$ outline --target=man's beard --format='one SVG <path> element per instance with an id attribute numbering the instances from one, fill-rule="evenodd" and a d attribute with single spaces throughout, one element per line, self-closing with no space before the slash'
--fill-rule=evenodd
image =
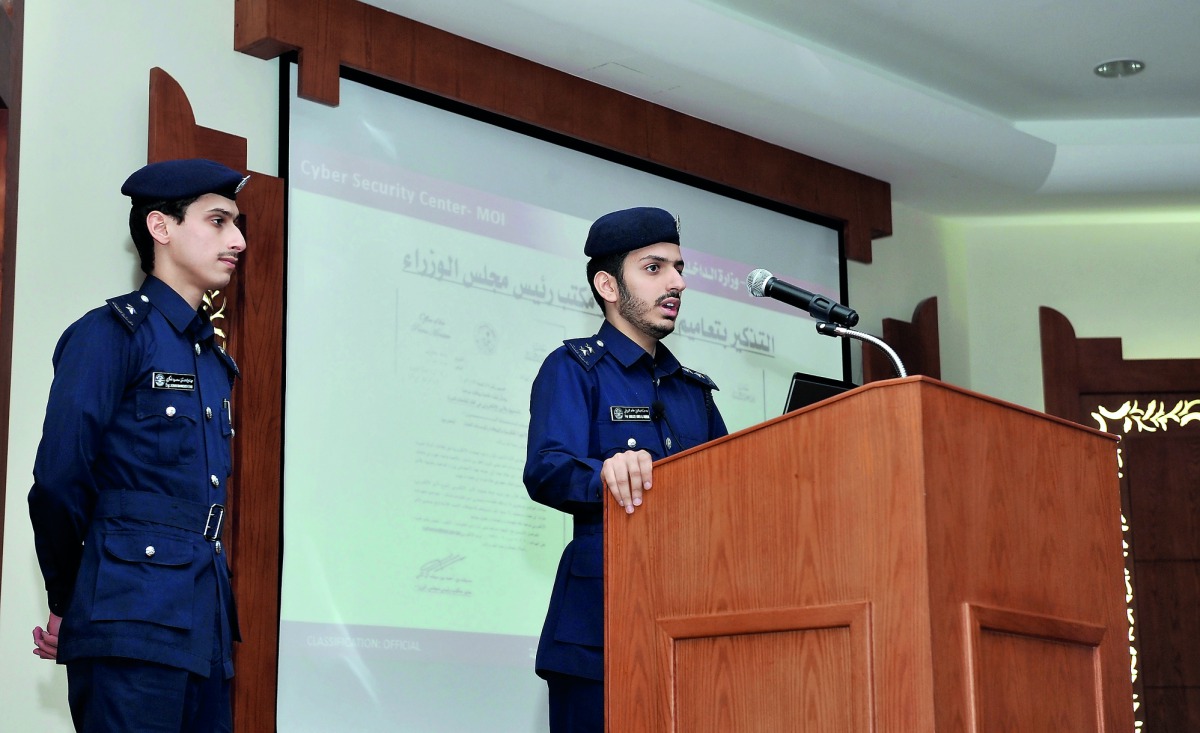
<path id="1" fill-rule="evenodd" d="M 674 320 L 665 320 L 657 322 L 652 321 L 650 317 L 651 308 L 647 306 L 646 302 L 632 295 L 625 287 L 623 282 L 618 281 L 619 300 L 618 307 L 619 313 L 624 319 L 632 324 L 640 331 L 656 339 L 660 340 L 673 332 L 675 325 Z M 679 293 L 673 291 L 659 297 L 654 304 L 655 309 L 664 300 L 671 297 L 680 298 Z"/>

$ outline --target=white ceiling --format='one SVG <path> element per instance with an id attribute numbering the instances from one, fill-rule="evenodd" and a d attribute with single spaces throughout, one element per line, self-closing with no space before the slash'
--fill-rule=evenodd
<path id="1" fill-rule="evenodd" d="M 380 8 L 891 183 L 894 201 L 937 215 L 988 215 L 1096 209 L 1200 207 L 1200 0 L 808 0 L 367 0 Z M 1145 61 L 1147 70 L 1135 77 L 1103 80 L 1091 71 L 1097 63 L 1127 56 Z"/>

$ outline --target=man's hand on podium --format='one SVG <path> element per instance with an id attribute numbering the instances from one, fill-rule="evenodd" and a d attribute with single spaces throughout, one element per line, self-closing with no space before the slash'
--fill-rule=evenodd
<path id="1" fill-rule="evenodd" d="M 651 488 L 652 456 L 645 450 L 621 452 L 605 460 L 601 469 L 601 477 L 604 485 L 627 514 L 632 514 L 637 506 L 641 506 L 643 493 Z"/>

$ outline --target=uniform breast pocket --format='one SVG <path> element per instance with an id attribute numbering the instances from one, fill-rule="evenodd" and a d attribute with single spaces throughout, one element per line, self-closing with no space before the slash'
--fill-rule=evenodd
<path id="1" fill-rule="evenodd" d="M 192 392 L 165 390 L 143 390 L 136 395 L 136 415 L 138 423 L 138 435 L 134 450 L 139 459 L 155 465 L 173 466 L 190 464 L 195 458 L 198 450 L 199 436 L 197 430 L 199 422 L 199 408 Z"/>
<path id="2" fill-rule="evenodd" d="M 194 549 L 189 541 L 167 535 L 148 532 L 115 532 L 106 536 L 98 570 L 91 618 L 98 621 L 139 621 L 186 629 L 191 628 L 194 585 L 192 567 Z"/>

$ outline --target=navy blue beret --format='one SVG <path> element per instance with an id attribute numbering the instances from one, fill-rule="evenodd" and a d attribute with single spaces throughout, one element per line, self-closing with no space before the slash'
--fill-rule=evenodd
<path id="1" fill-rule="evenodd" d="M 199 158 L 162 161 L 149 164 L 130 175 L 121 188 L 121 193 L 132 198 L 134 203 L 169 201 L 193 198 L 209 193 L 215 193 L 233 200 L 249 177 L 214 161 Z"/>
<path id="2" fill-rule="evenodd" d="M 609 213 L 596 220 L 591 227 L 584 248 L 585 255 L 593 258 L 606 255 L 624 253 L 654 244 L 665 242 L 680 244 L 679 231 L 675 218 L 668 212 L 660 208 L 638 207 Z"/>

